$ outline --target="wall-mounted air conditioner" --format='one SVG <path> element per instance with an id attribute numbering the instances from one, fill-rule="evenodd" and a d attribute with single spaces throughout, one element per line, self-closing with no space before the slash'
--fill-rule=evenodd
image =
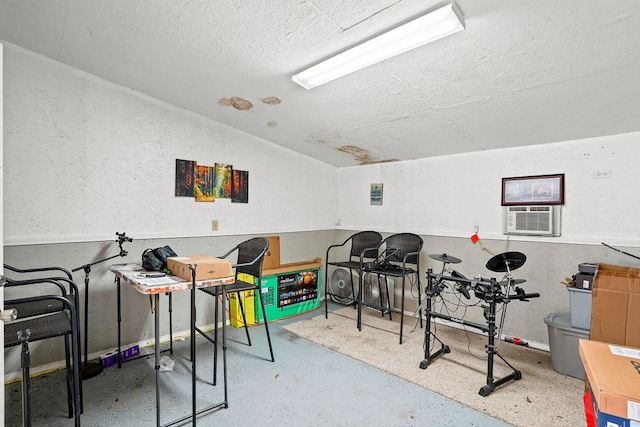
<path id="1" fill-rule="evenodd" d="M 503 220 L 503 234 L 525 235 L 546 236 L 559 236 L 561 232 L 561 205 L 545 206 L 508 206 L 504 207 Z"/>

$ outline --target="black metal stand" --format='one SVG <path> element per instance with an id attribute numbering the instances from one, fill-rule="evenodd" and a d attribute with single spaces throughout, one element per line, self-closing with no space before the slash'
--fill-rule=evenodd
<path id="1" fill-rule="evenodd" d="M 530 298 L 539 297 L 539 294 L 525 294 L 520 292 L 512 296 L 501 294 L 500 286 L 494 277 L 489 280 L 473 280 L 440 274 L 433 274 L 430 268 L 427 274 L 426 306 L 425 313 L 426 318 L 425 341 L 425 354 L 424 359 L 420 364 L 420 369 L 426 369 L 434 359 L 446 353 L 450 353 L 450 348 L 446 345 L 431 332 L 431 318 L 437 318 L 476 328 L 488 334 L 487 353 L 487 371 L 486 384 L 480 388 L 479 394 L 484 397 L 493 392 L 495 388 L 511 380 L 518 380 L 522 378 L 521 372 L 517 370 L 498 353 L 495 338 L 498 332 L 496 326 L 496 308 L 498 303 L 508 303 L 511 299 L 526 300 Z M 487 324 L 485 325 L 443 314 L 433 311 L 433 299 L 439 295 L 441 289 L 438 285 L 443 281 L 451 281 L 463 285 L 468 285 L 473 288 L 481 286 L 484 299 L 488 304 L 485 308 L 484 314 Z M 510 374 L 497 380 L 493 378 L 494 356 L 498 357 L 514 371 Z M 441 348 L 431 354 L 430 344 L 431 336 L 441 344 Z M 502 313 L 503 317 L 506 309 Z"/>
<path id="2" fill-rule="evenodd" d="M 197 416 L 221 408 L 228 408 L 227 372 L 226 345 L 225 310 L 222 311 L 222 341 L 223 363 L 224 399 L 221 401 L 199 410 L 197 409 L 196 386 L 196 345 L 195 341 L 196 337 L 196 305 L 195 301 L 196 291 L 196 264 L 188 264 L 192 274 L 190 294 L 190 342 L 191 374 L 191 392 L 192 404 L 191 413 L 180 418 L 162 425 L 162 427 L 166 427 L 178 424 L 185 425 L 187 420 L 191 420 L 191 425 L 196 426 Z M 155 347 L 156 369 L 156 414 L 157 426 L 160 426 L 160 405 L 159 382 L 159 341 L 159 313 L 158 309 L 159 299 L 159 294 L 156 294 L 155 319 L 155 337 L 156 343 Z M 223 301 L 226 301 L 226 284 L 221 284 Z"/>
<path id="3" fill-rule="evenodd" d="M 23 421 L 22 425 L 25 427 L 31 427 L 31 404 L 30 381 L 30 355 L 28 342 L 30 337 L 31 331 L 27 329 L 24 331 L 18 331 L 18 338 L 22 345 L 21 358 L 22 382 L 22 409 Z"/>
<path id="4" fill-rule="evenodd" d="M 72 273 L 83 269 L 85 273 L 85 277 L 84 281 L 85 285 L 84 312 L 84 362 L 80 367 L 81 373 L 81 377 L 83 380 L 95 377 L 102 372 L 103 366 L 98 362 L 88 363 L 88 318 L 89 296 L 89 287 L 91 267 L 95 265 L 117 257 L 123 257 L 128 255 L 128 252 L 121 247 L 124 242 L 131 242 L 132 238 L 126 236 L 124 232 L 122 233 L 115 233 L 118 237 L 116 241 L 119 245 L 120 251 L 118 254 L 78 267 L 72 270 Z"/>
<path id="5" fill-rule="evenodd" d="M 640 257 L 624 251 L 609 245 L 603 242 L 601 242 L 601 244 L 608 248 L 612 249 L 618 252 L 628 256 L 632 257 L 636 259 L 640 259 Z"/>

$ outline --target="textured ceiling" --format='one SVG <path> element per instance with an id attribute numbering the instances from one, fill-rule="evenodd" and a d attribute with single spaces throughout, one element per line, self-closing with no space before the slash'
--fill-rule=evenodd
<path id="1" fill-rule="evenodd" d="M 141 92 L 338 167 L 571 140 L 640 130 L 640 1 L 538 0 L 529 2 L 502 0 L 460 0 L 456 2 L 464 17 L 466 30 L 308 91 L 291 81 L 291 76 L 307 66 L 446 2 L 415 0 L 226 0 L 0 0 L 0 39 Z"/>

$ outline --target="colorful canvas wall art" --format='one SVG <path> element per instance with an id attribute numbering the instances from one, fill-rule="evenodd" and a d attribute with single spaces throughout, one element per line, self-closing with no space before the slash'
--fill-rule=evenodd
<path id="1" fill-rule="evenodd" d="M 215 166 L 200 165 L 194 160 L 175 159 L 175 197 L 193 197 L 198 202 L 213 202 L 218 198 L 228 198 L 233 203 L 248 203 L 249 179 L 249 172 L 242 170 L 234 170 L 231 164 L 215 163 Z"/>
<path id="2" fill-rule="evenodd" d="M 248 187 L 249 173 L 248 171 L 236 170 L 232 170 L 233 178 L 231 192 L 231 201 L 237 203 L 248 203 Z"/>
<path id="3" fill-rule="evenodd" d="M 195 183 L 194 188 L 195 200 L 199 202 L 215 202 L 215 172 L 214 167 L 199 165 L 195 165 L 195 177 L 194 179 Z"/>
<path id="4" fill-rule="evenodd" d="M 196 162 L 191 160 L 186 160 L 176 159 L 175 189 L 175 196 L 180 197 L 194 197 L 194 174 Z"/>
<path id="5" fill-rule="evenodd" d="M 215 183 L 214 196 L 218 198 L 231 198 L 232 176 L 232 165 L 227 164 L 215 163 Z"/>

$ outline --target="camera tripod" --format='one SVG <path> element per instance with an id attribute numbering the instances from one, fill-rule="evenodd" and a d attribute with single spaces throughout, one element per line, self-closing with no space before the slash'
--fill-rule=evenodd
<path id="1" fill-rule="evenodd" d="M 84 283 L 85 283 L 84 314 L 84 362 L 80 367 L 82 380 L 88 379 L 100 374 L 103 368 L 101 364 L 96 362 L 88 363 L 88 319 L 89 287 L 91 267 L 95 265 L 117 257 L 123 257 L 128 255 L 128 252 L 122 248 L 123 242 L 133 242 L 132 238 L 126 236 L 125 232 L 120 233 L 116 232 L 117 237 L 116 242 L 119 246 L 120 250 L 118 254 L 78 267 L 72 270 L 72 272 L 83 270 L 85 274 Z"/>

